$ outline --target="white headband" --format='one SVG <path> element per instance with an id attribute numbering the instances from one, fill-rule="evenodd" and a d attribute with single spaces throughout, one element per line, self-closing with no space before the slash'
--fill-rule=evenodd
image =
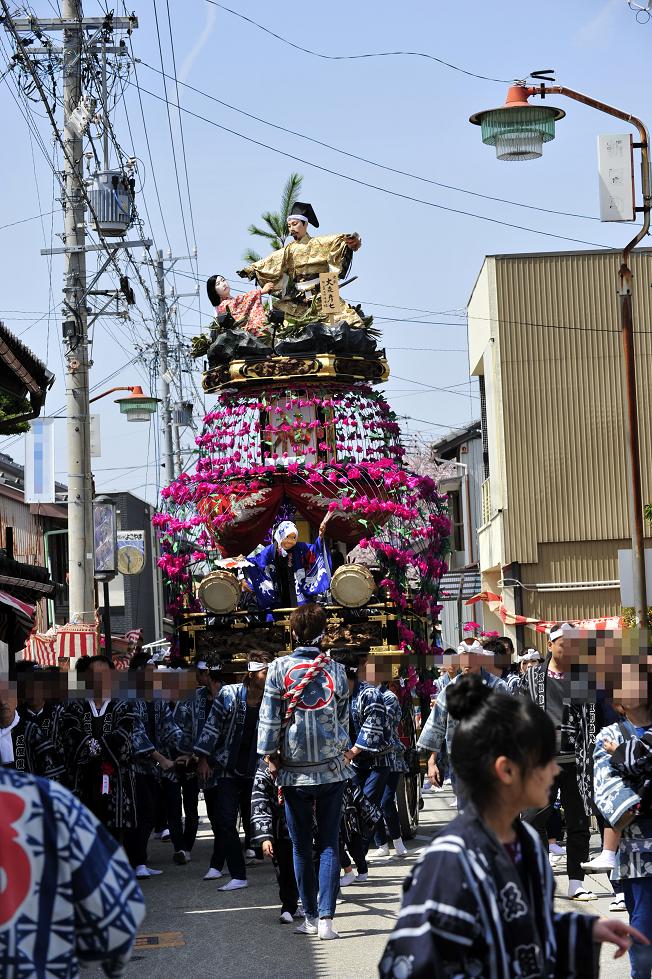
<path id="1" fill-rule="evenodd" d="M 476 638 L 473 643 L 469 645 L 463 641 L 458 647 L 458 653 L 461 654 L 471 652 L 475 652 L 480 653 L 484 652 L 484 648 L 480 642 Z"/>
<path id="2" fill-rule="evenodd" d="M 267 668 L 269 664 L 256 661 L 248 661 L 247 666 L 248 672 L 256 672 L 261 671 Z"/>
<path id="3" fill-rule="evenodd" d="M 549 641 L 554 641 L 560 638 L 565 634 L 573 631 L 572 627 L 567 623 L 562 623 L 558 629 L 549 633 Z"/>
<path id="4" fill-rule="evenodd" d="M 287 220 L 299 220 L 307 224 L 308 223 L 308 219 L 303 215 L 296 214 L 292 214 L 288 216 Z"/>
<path id="5" fill-rule="evenodd" d="M 538 650 L 534 649 L 527 649 L 522 655 L 517 658 L 519 663 L 542 659 L 541 655 Z"/>
<path id="6" fill-rule="evenodd" d="M 195 668 L 202 671 L 208 669 L 208 665 L 206 661 L 202 660 L 201 660 L 195 664 Z"/>

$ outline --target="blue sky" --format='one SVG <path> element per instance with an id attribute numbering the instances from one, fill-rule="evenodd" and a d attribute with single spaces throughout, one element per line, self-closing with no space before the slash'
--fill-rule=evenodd
<path id="1" fill-rule="evenodd" d="M 266 209 L 276 207 L 282 185 L 292 169 L 304 174 L 303 199 L 313 202 L 323 232 L 359 231 L 364 243 L 353 263 L 357 280 L 345 294 L 377 316 L 392 369 L 386 393 L 412 433 L 434 438 L 478 415 L 475 382 L 469 383 L 463 310 L 485 254 L 582 248 L 540 232 L 619 247 L 632 229 L 577 217 L 562 217 L 435 186 L 428 180 L 537 207 L 597 217 L 596 135 L 628 128 L 570 101 L 554 100 L 568 113 L 540 161 L 521 164 L 499 163 L 467 120 L 471 112 L 501 104 L 508 85 L 476 78 L 420 57 L 325 60 L 298 51 L 207 0 L 170 0 L 176 62 L 180 79 L 241 110 L 347 152 L 425 178 L 421 180 L 392 173 L 268 126 L 181 87 L 182 106 L 242 135 L 238 136 L 185 113 L 183 127 L 201 281 L 201 311 L 192 298 L 180 299 L 181 327 L 187 337 L 212 316 L 203 290 L 205 277 L 216 271 L 234 279 L 250 240 L 246 227 Z M 557 81 L 645 117 L 649 107 L 651 25 L 639 25 L 624 0 L 551 0 L 544 6 L 507 0 L 491 4 L 333 0 L 327 5 L 232 0 L 229 6 L 295 43 L 330 55 L 405 50 L 424 52 L 481 75 L 508 80 L 542 68 L 555 67 Z M 58 374 L 46 408 L 51 412 L 64 404 L 60 322 L 56 315 L 33 322 L 60 300 L 61 264 L 55 257 L 51 271 L 38 251 L 62 225 L 58 214 L 0 231 L 2 262 L 1 318 Z M 131 84 L 113 119 L 122 148 L 141 158 L 144 187 L 137 204 L 156 246 L 184 255 L 186 247 L 165 105 L 143 91 L 146 126 L 154 167 L 152 175 L 136 88 Z M 155 426 L 126 426 L 108 397 L 101 405 L 103 455 L 94 464 L 97 490 L 128 489 L 154 500 L 158 476 Z M 52 208 L 52 172 L 28 133 L 5 82 L 0 83 L 0 107 L 12 153 L 5 156 L 3 225 Z M 134 356 L 133 342 L 147 343 L 147 323 L 123 324 L 103 320 L 95 331 L 93 385 Z M 142 0 L 136 9 L 141 24 L 133 36 L 140 88 L 162 96 L 161 64 L 154 20 L 154 0 Z M 171 111 L 189 244 L 193 244 L 176 109 Z M 173 74 L 165 0 L 156 0 L 166 72 Z M 148 383 L 134 364 L 105 385 Z M 57 477 L 65 480 L 64 424 L 58 422 Z M 22 459 L 21 438 L 0 440 L 0 449 Z M 441 208 L 454 208 L 534 230 L 511 228 Z M 48 150 L 52 147 L 45 118 L 35 118 Z M 193 280 L 179 275 L 178 291 L 192 289 Z M 49 3 L 34 0 L 36 14 L 48 15 Z M 85 14 L 98 14 L 103 6 L 87 0 Z M 154 190 L 155 174 L 169 241 Z M 193 274 L 194 268 L 186 261 L 178 271 Z M 176 100 L 174 85 L 168 81 L 168 97 Z"/>

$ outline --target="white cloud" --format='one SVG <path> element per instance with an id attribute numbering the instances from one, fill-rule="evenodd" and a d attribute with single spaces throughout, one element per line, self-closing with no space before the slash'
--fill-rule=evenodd
<path id="1" fill-rule="evenodd" d="M 206 21 L 202 32 L 194 45 L 183 61 L 178 76 L 180 81 L 187 81 L 194 63 L 212 34 L 215 25 L 217 20 L 217 12 L 215 7 L 211 6 L 207 6 L 206 11 Z"/>

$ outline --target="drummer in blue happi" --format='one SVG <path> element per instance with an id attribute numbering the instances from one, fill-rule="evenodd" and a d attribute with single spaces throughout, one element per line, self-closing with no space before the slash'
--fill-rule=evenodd
<path id="1" fill-rule="evenodd" d="M 258 553 L 250 555 L 247 559 L 249 565 L 245 570 L 245 587 L 252 591 L 260 608 L 289 608 L 325 599 L 330 586 L 331 574 L 330 554 L 324 536 L 326 525 L 331 515 L 329 512 L 321 523 L 317 539 L 314 543 L 308 544 L 299 541 L 299 531 L 295 524 L 288 520 L 282 521 L 273 533 L 273 542 Z"/>

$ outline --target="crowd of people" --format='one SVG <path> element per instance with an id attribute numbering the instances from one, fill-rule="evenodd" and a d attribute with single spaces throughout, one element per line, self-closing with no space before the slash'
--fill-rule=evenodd
<path id="1" fill-rule="evenodd" d="M 145 652 L 134 655 L 125 679 L 103 655 L 77 661 L 75 694 L 64 674 L 29 663 L 16 664 L 16 687 L 0 693 L 0 857 L 9 888 L 0 889 L 0 975 L 50 975 L 46 963 L 63 960 L 65 947 L 73 962 L 102 961 L 109 976 L 121 974 L 144 911 L 138 883 L 163 872 L 148 865 L 150 838 L 170 838 L 173 862 L 188 865 L 199 828 L 199 797 L 202 792 L 214 842 L 203 877 L 224 892 L 248 888 L 247 866 L 271 860 L 278 880 L 280 923 L 325 941 L 339 938 L 334 922 L 340 889 L 369 880 L 369 859 L 406 856 L 395 794 L 408 763 L 399 733 L 404 705 L 385 679 L 377 683 L 368 649 L 322 649 L 326 618 L 323 607 L 306 603 L 292 612 L 293 653 L 250 647 L 242 664 L 200 660 L 184 671 L 159 670 Z M 590 660 L 581 652 L 571 626 L 563 623 L 551 628 L 546 658 L 532 647 L 514 657 L 509 639 L 472 640 L 445 655 L 438 679 L 417 686 L 423 722 L 417 747 L 428 757 L 423 792 L 435 792 L 449 779 L 459 814 L 435 837 L 405 882 L 403 904 L 379 968 L 383 979 L 434 976 L 597 976 L 598 943 L 614 942 L 620 955 L 629 949 L 633 979 L 651 976 L 652 896 L 652 690 L 641 650 L 614 663 L 594 651 Z M 566 856 L 569 900 L 580 905 L 597 899 L 585 882 L 585 872 L 608 871 L 614 882 L 613 912 L 629 911 L 629 920 L 553 912 L 553 865 Z M 589 860 L 591 817 L 597 818 L 603 837 L 602 853 Z M 44 881 L 51 921 L 64 922 L 54 930 L 43 919 Z M 29 819 L 31 846 L 23 829 Z"/>

